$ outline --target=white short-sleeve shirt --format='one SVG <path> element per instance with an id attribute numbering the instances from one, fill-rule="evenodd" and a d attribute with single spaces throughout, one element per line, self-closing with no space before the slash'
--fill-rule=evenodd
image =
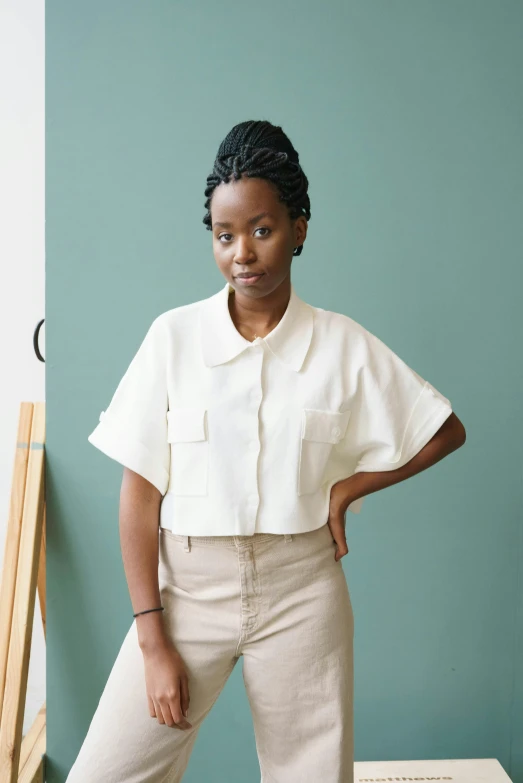
<path id="1" fill-rule="evenodd" d="M 206 299 L 165 311 L 154 320 L 89 439 L 100 451 L 148 479 L 163 494 L 159 524 L 175 533 L 187 535 L 251 535 L 257 532 L 296 533 L 317 529 L 328 521 L 330 492 L 334 483 L 359 471 L 387 471 L 402 467 L 422 449 L 452 412 L 451 403 L 369 331 L 348 316 L 307 304 L 298 296 L 292 283 L 288 306 L 278 325 L 265 337 L 249 341 L 235 328 L 228 309 L 229 283 Z M 358 514 L 364 501 L 362 497 L 350 504 L 349 510 Z"/>

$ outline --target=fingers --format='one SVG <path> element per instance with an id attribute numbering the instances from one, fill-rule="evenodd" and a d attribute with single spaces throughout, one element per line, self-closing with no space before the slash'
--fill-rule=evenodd
<path id="1" fill-rule="evenodd" d="M 348 553 L 349 551 L 346 541 L 345 524 L 345 518 L 341 519 L 337 516 L 329 516 L 327 524 L 328 524 L 332 538 L 336 548 L 334 556 L 335 561 L 339 561 L 342 557 Z"/>
<path id="2" fill-rule="evenodd" d="M 154 718 L 156 717 L 156 713 L 154 704 L 153 700 L 149 694 L 147 694 L 148 705 L 150 717 Z"/>
<path id="3" fill-rule="evenodd" d="M 185 673 L 180 679 L 181 696 L 180 700 L 182 711 L 185 717 L 187 716 L 187 712 L 190 704 L 189 688 L 188 683 L 188 677 Z"/>
<path id="4" fill-rule="evenodd" d="M 170 709 L 174 720 L 181 728 L 185 729 L 192 728 L 191 724 L 184 716 L 182 710 L 182 692 L 179 686 L 177 693 L 172 696 L 169 702 Z"/>
<path id="5" fill-rule="evenodd" d="M 156 717 L 159 724 L 168 726 L 174 728 L 179 728 L 185 730 L 192 728 L 192 724 L 184 717 L 181 704 L 181 690 L 176 691 L 178 692 L 155 699 L 149 696 L 148 697 L 150 717 Z M 188 691 L 186 687 L 187 698 L 188 700 Z"/>
<path id="6" fill-rule="evenodd" d="M 192 728 L 192 724 L 185 718 L 182 712 L 180 696 L 180 691 L 179 691 L 166 702 L 162 704 L 162 709 L 165 717 L 170 719 L 166 721 L 167 725 L 174 727 L 175 726 L 185 730 Z"/>

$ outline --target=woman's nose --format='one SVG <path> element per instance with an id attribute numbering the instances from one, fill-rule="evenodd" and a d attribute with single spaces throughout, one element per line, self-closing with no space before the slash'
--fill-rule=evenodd
<path id="1" fill-rule="evenodd" d="M 252 249 L 248 240 L 240 237 L 237 241 L 235 249 L 235 253 L 234 260 L 238 263 L 244 263 L 254 259 L 254 255 Z"/>

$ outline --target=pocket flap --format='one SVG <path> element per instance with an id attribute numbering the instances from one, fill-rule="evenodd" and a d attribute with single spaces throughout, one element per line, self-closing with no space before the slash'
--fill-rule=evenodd
<path id="1" fill-rule="evenodd" d="M 205 420 L 206 409 L 199 407 L 177 407 L 167 411 L 168 437 L 168 442 L 202 441 L 207 439 Z"/>
<path id="2" fill-rule="evenodd" d="M 350 415 L 350 409 L 342 412 L 312 409 L 303 409 L 302 430 L 302 438 L 306 440 L 325 442 L 334 444 L 339 442 L 345 435 Z"/>

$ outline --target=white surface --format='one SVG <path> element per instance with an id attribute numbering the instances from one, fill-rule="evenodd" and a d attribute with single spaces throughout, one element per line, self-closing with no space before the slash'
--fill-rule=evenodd
<path id="1" fill-rule="evenodd" d="M 37 359 L 33 349 L 33 334 L 37 324 L 44 316 L 45 245 L 44 240 L 44 85 L 44 0 L 0 0 L 0 210 L 1 218 L 0 245 L 0 325 L 2 364 L 2 382 L 0 386 L 0 564 L 3 560 L 20 401 L 43 401 L 45 397 L 45 365 Z M 45 646 L 39 604 L 37 599 L 33 627 L 33 636 L 23 734 L 27 732 L 45 699 Z M 40 349 L 45 357 L 45 333 L 43 328 L 40 334 Z"/>
<path id="2" fill-rule="evenodd" d="M 435 781 L 453 781 L 453 783 L 510 783 L 510 779 L 499 762 L 495 759 L 454 759 L 450 760 L 416 760 L 369 762 L 355 762 L 355 770 L 354 783 L 375 783 L 379 781 Z"/>

